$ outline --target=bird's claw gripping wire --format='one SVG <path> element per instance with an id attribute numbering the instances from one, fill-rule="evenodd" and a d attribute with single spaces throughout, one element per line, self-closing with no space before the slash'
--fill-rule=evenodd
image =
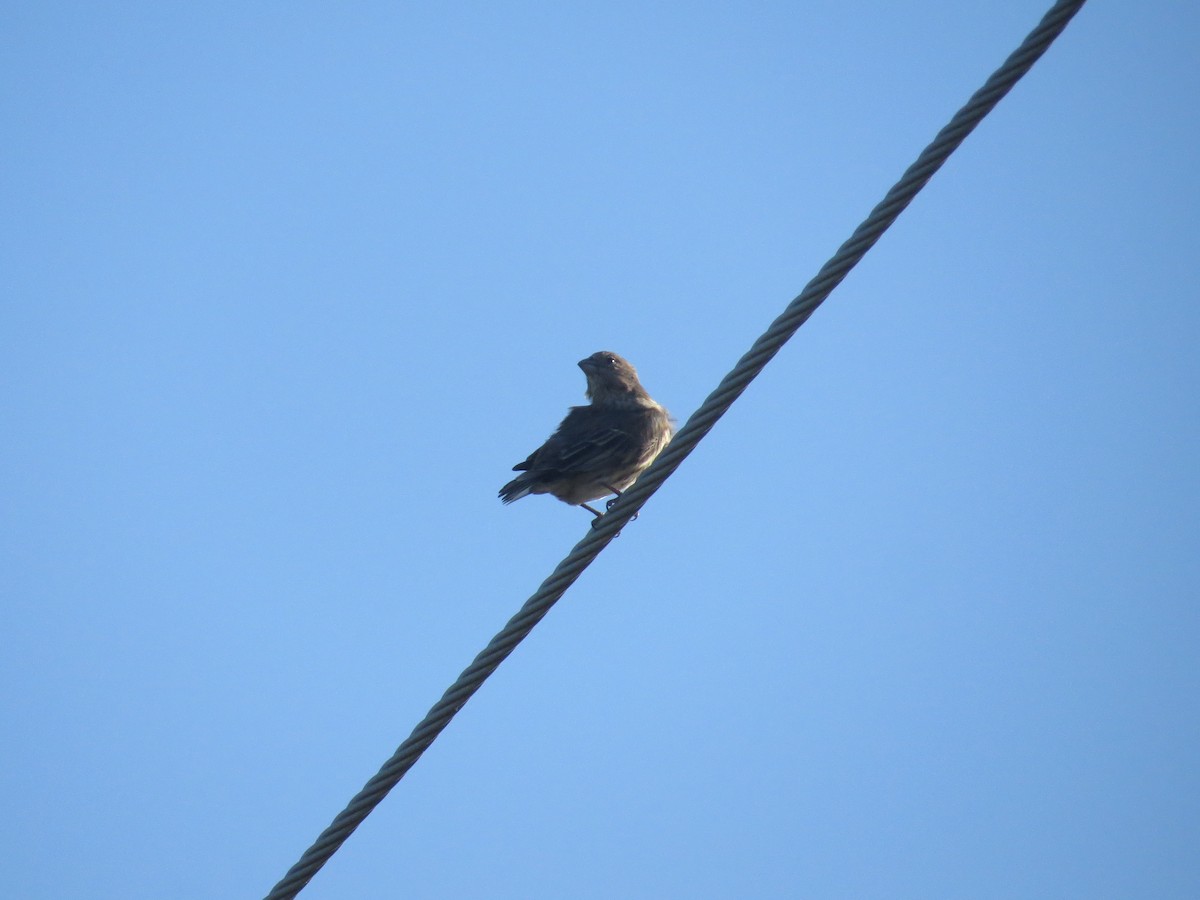
<path id="1" fill-rule="evenodd" d="M 621 492 L 610 487 L 609 489 L 616 496 L 606 501 L 604 514 L 586 503 L 580 504 L 581 507 L 592 513 L 594 517 L 591 524 L 593 528 L 598 527 L 604 515 L 611 510 L 621 497 Z M 628 521 L 634 521 L 639 517 L 637 512 Z M 619 532 L 614 536 L 620 536 Z"/>

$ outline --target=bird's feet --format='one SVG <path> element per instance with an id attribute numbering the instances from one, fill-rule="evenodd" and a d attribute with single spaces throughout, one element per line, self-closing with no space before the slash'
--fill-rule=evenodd
<path id="1" fill-rule="evenodd" d="M 601 513 L 587 503 L 579 504 L 585 509 L 593 514 L 594 518 L 592 522 L 593 529 L 598 526 L 604 514 L 610 511 L 619 500 L 621 496 L 621 492 L 610 487 L 609 489 L 615 496 L 607 501 L 605 505 L 605 513 Z M 628 521 L 634 521 L 639 517 L 636 513 Z"/>
<path id="2" fill-rule="evenodd" d="M 606 512 L 611 510 L 620 498 L 620 493 L 612 499 L 611 499 L 606 502 Z M 628 521 L 636 521 L 639 514 L 635 513 Z"/>

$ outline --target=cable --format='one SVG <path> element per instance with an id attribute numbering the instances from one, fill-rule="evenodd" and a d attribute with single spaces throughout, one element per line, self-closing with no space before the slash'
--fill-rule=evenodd
<path id="1" fill-rule="evenodd" d="M 1059 0 L 1020 46 L 955 115 L 851 236 L 755 343 L 691 417 L 649 469 L 614 504 L 445 693 L 392 756 L 272 890 L 265 900 L 287 900 L 296 896 L 425 751 L 478 688 L 547 613 L 567 589 L 682 462 L 786 342 L 862 258 L 964 139 L 1035 63 L 1083 5 L 1086 0 Z"/>

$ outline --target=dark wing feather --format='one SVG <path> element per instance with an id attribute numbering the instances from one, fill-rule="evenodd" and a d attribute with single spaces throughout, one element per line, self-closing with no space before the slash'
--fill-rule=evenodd
<path id="1" fill-rule="evenodd" d="M 542 448 L 539 449 L 530 454 L 526 460 L 513 466 L 511 471 L 527 471 L 531 469 L 534 464 L 536 459 Z"/>
<path id="2" fill-rule="evenodd" d="M 593 433 L 586 438 L 563 447 L 556 468 L 567 475 L 588 473 L 612 468 L 621 464 L 637 455 L 638 444 L 634 436 L 627 431 L 614 427 L 602 431 Z"/>
<path id="3" fill-rule="evenodd" d="M 525 461 L 513 470 L 536 472 L 539 477 L 550 479 L 563 478 L 609 469 L 638 455 L 640 444 L 638 433 L 645 428 L 640 411 L 598 409 L 594 406 L 573 407 L 554 434 Z"/>

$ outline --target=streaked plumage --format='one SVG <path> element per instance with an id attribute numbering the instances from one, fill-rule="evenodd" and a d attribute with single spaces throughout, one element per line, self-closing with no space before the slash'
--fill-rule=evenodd
<path id="1" fill-rule="evenodd" d="M 501 488 L 499 495 L 506 505 L 529 494 L 548 493 L 569 504 L 582 506 L 597 515 L 601 514 L 586 503 L 628 488 L 669 442 L 673 429 L 666 409 L 652 399 L 642 387 L 633 366 L 615 353 L 600 351 L 577 363 L 587 377 L 587 395 L 592 404 L 572 408 L 552 436 L 523 462 L 512 468 L 523 473 Z"/>

